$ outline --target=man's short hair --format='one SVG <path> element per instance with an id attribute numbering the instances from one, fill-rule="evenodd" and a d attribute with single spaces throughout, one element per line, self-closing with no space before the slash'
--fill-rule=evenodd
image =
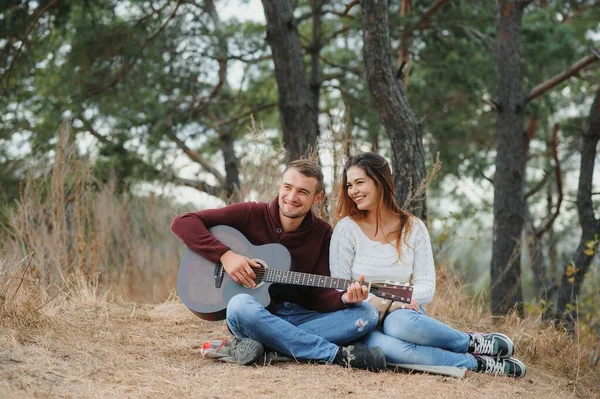
<path id="1" fill-rule="evenodd" d="M 318 182 L 317 186 L 317 190 L 316 194 L 324 190 L 324 181 L 322 169 L 320 165 L 315 161 L 307 159 L 300 159 L 290 162 L 286 167 L 284 173 L 293 168 L 299 171 L 302 175 L 315 178 Z"/>

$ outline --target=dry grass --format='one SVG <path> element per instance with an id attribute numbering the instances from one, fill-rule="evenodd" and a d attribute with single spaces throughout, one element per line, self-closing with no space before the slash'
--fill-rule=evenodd
<path id="1" fill-rule="evenodd" d="M 179 262 L 180 244 L 167 228 L 177 211 L 170 200 L 158 197 L 132 198 L 125 194 L 116 194 L 114 182 L 103 184 L 93 179 L 88 161 L 76 158 L 68 124 L 63 124 L 60 128 L 55 160 L 51 170 L 37 170 L 29 175 L 21 191 L 21 198 L 16 208 L 8 211 L 8 236 L 2 243 L 3 258 L 12 263 L 32 254 L 31 262 L 24 275 L 32 281 L 36 281 L 52 295 L 66 286 L 71 290 L 73 278 L 77 276 L 99 294 L 144 301 L 166 300 L 173 291 Z"/>
<path id="2" fill-rule="evenodd" d="M 374 373 L 326 365 L 286 363 L 252 367 L 243 367 L 201 359 L 197 351 L 204 340 L 228 335 L 222 322 L 209 323 L 194 317 L 173 294 L 181 246 L 167 229 L 171 219 L 178 212 L 167 200 L 154 197 L 135 200 L 115 193 L 112 185 L 101 185 L 92 178 L 86 162 L 77 158 L 69 146 L 68 127 L 63 126 L 57 154 L 61 156 L 51 170 L 30 176 L 23 190 L 19 206 L 9 214 L 11 234 L 2 243 L 0 265 L 0 398 L 46 397 L 85 398 L 138 397 L 175 398 L 281 397 L 384 398 L 413 397 L 476 398 L 537 397 L 541 398 L 596 397 L 600 396 L 600 371 L 592 367 L 585 357 L 593 345 L 585 339 L 572 341 L 564 334 L 533 319 L 521 320 L 513 316 L 493 321 L 480 299 L 467 297 L 459 283 L 443 270 L 439 271 L 437 296 L 428 309 L 429 313 L 457 328 L 481 331 L 498 330 L 509 334 L 516 342 L 517 354 L 529 367 L 528 377 L 518 381 L 468 373 L 466 378 L 459 380 L 439 376 L 388 372 Z M 240 192 L 245 196 L 270 197 L 269 188 L 279 169 L 278 159 L 271 159 L 261 167 L 260 159 L 247 159 L 246 171 L 254 176 Z"/>
<path id="3" fill-rule="evenodd" d="M 243 395 L 248 397 L 297 398 L 303 397 L 352 398 L 376 396 L 382 398 L 415 397 L 471 398 L 488 397 L 492 398 L 523 397 L 540 398 L 597 397 L 592 378 L 598 378 L 598 374 L 581 375 L 581 382 L 570 378 L 571 370 L 554 369 L 526 348 L 529 343 L 550 339 L 542 347 L 547 358 L 552 354 L 562 355 L 569 348 L 556 331 L 546 330 L 544 337 L 531 337 L 539 326 L 531 330 L 512 320 L 496 327 L 516 337 L 519 352 L 531 368 L 526 379 L 516 380 L 468 373 L 463 380 L 431 375 L 386 372 L 375 373 L 316 364 L 285 363 L 245 367 L 202 359 L 197 352 L 203 340 L 228 335 L 222 322 L 210 323 L 196 318 L 177 300 L 156 304 L 142 304 L 130 302 L 111 302 L 85 295 L 54 303 L 43 312 L 33 312 L 26 323 L 14 322 L 17 317 L 9 316 L 13 323 L 3 325 L 3 333 L 0 337 L 0 398 L 42 397 L 83 397 L 87 398 L 146 397 L 167 398 L 171 397 L 226 398 Z M 560 352 L 550 351 L 550 344 L 561 343 Z M 490 325 L 490 318 L 484 318 L 479 325 Z"/>

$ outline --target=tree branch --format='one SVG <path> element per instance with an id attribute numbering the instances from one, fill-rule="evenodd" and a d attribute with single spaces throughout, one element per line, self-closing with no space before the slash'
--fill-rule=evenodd
<path id="1" fill-rule="evenodd" d="M 143 22 L 152 17 L 159 14 L 169 5 L 170 1 L 168 1 L 161 7 L 157 9 L 155 9 L 151 3 L 150 7 L 153 11 L 145 15 L 140 18 L 135 22 L 134 26 L 138 26 L 142 24 Z"/>
<path id="2" fill-rule="evenodd" d="M 226 192 L 223 188 L 211 185 L 205 182 L 197 180 L 188 179 L 176 176 L 166 176 L 167 180 L 175 184 L 189 187 L 194 188 L 198 190 L 221 199 L 226 200 L 227 198 Z"/>
<path id="3" fill-rule="evenodd" d="M 150 165 L 136 154 L 135 159 L 139 162 L 144 164 L 158 175 L 162 175 L 168 181 L 177 184 L 195 188 L 206 193 L 222 199 L 226 199 L 225 191 L 223 188 L 210 185 L 204 182 L 187 179 L 175 176 L 172 172 L 166 172 L 162 170 L 158 170 L 154 166 Z M 93 136 L 101 142 L 105 144 L 109 144 L 114 145 L 114 143 L 105 136 L 96 131 L 87 120 L 81 117 L 77 117 L 84 125 L 85 129 Z"/>
<path id="4" fill-rule="evenodd" d="M 529 198 L 538 192 L 544 187 L 548 180 L 549 179 L 551 170 L 544 171 L 544 175 L 540 181 L 532 188 L 524 194 L 524 199 L 528 199 Z"/>
<path id="5" fill-rule="evenodd" d="M 351 29 L 351 27 L 349 26 L 344 26 L 344 27 L 334 32 L 330 35 L 325 38 L 322 42 L 325 44 L 327 44 L 328 43 L 339 35 L 345 33 Z"/>
<path id="6" fill-rule="evenodd" d="M 449 0 L 436 0 L 435 3 L 430 6 L 422 15 L 419 20 L 419 21 L 418 25 L 421 30 L 427 27 L 429 24 L 431 17 Z"/>
<path id="7" fill-rule="evenodd" d="M 231 55 L 227 55 L 229 59 L 235 60 L 243 62 L 247 64 L 253 64 L 268 60 L 272 60 L 272 56 L 271 54 L 267 54 L 267 55 L 260 56 L 255 58 L 244 58 L 244 56 Z"/>
<path id="8" fill-rule="evenodd" d="M 190 116 L 195 117 L 202 114 L 216 95 L 226 83 L 228 66 L 227 43 L 223 35 L 223 27 L 213 1 L 211 0 L 207 0 L 204 6 L 205 10 L 213 21 L 215 28 L 215 36 L 218 42 L 217 49 L 217 55 L 216 59 L 219 65 L 218 74 L 218 83 L 212 90 L 208 97 L 203 100 L 199 100 L 198 105 L 193 106 L 190 111 Z"/>
<path id="9" fill-rule="evenodd" d="M 325 15 L 330 14 L 335 15 L 342 18 L 353 19 L 354 19 L 354 15 L 349 15 L 343 11 L 337 11 L 333 9 L 330 9 L 322 8 L 320 14 L 324 16 Z M 313 17 L 313 13 L 312 12 L 308 12 L 299 16 L 295 19 L 296 24 L 299 24 L 312 17 Z"/>
<path id="10" fill-rule="evenodd" d="M 206 128 L 209 129 L 214 129 L 225 126 L 238 121 L 255 113 L 277 106 L 277 102 L 267 103 L 258 105 L 254 107 L 248 111 L 225 120 L 220 120 L 213 123 Z"/>
<path id="11" fill-rule="evenodd" d="M 33 17 L 33 21 L 28 28 L 25 34 L 21 39 L 20 45 L 9 66 L 0 76 L 0 83 L 6 78 L 6 82 L 0 98 L 1 99 L 6 95 L 8 88 L 8 84 L 10 80 L 10 76 L 14 67 L 14 65 L 22 50 L 24 46 L 27 41 L 27 38 L 37 24 L 40 18 L 47 10 L 56 5 L 61 1 L 59 0 L 53 0 L 36 13 Z M 7 47 L 10 41 L 10 39 L 7 43 Z"/>
<path id="12" fill-rule="evenodd" d="M 225 200 L 227 197 L 226 190 L 218 186 L 213 186 L 205 182 L 183 178 L 176 176 L 171 172 L 166 172 L 155 168 L 154 166 L 150 165 L 136 154 L 136 160 L 146 165 L 150 169 L 157 173 L 157 175 L 162 175 L 166 180 L 176 184 L 188 186 L 207 193 L 208 194 Z M 96 131 L 87 120 L 81 117 L 77 117 L 83 122 L 85 128 L 88 132 L 102 143 L 114 145 L 114 143 L 105 136 Z M 201 164 L 206 169 L 221 181 L 217 175 L 210 169 Z M 197 154 L 191 150 L 190 150 L 193 154 Z M 180 142 L 182 140 L 176 139 Z"/>
<path id="13" fill-rule="evenodd" d="M 167 132 L 166 135 L 173 140 L 184 153 L 193 161 L 201 165 L 204 169 L 212 174 L 223 185 L 225 185 L 225 178 L 217 169 L 212 166 L 210 162 L 203 157 L 197 152 L 188 147 L 187 145 L 172 132 Z"/>
<path id="14" fill-rule="evenodd" d="M 593 54 L 583 58 L 571 66 L 570 68 L 563 72 L 558 74 L 546 81 L 533 88 L 526 97 L 525 101 L 526 103 L 538 97 L 561 83 L 577 73 L 599 59 L 600 59 L 600 55 L 593 48 L 591 50 Z"/>
<path id="15" fill-rule="evenodd" d="M 557 149 L 558 143 L 558 138 L 559 124 L 555 124 L 553 128 L 551 143 L 551 149 L 552 157 L 555 163 L 554 171 L 555 171 L 557 191 L 558 195 L 555 212 L 551 216 L 545 225 L 540 228 L 535 234 L 538 239 L 550 229 L 560 212 L 560 208 L 563 200 L 562 181 L 560 162 Z"/>
<path id="16" fill-rule="evenodd" d="M 339 64 L 334 62 L 327 58 L 322 55 L 320 55 L 320 60 L 324 63 L 330 66 L 338 68 L 348 73 L 351 73 L 357 76 L 362 77 L 363 71 L 359 68 L 355 68 L 349 67 L 346 65 Z"/>
<path id="17" fill-rule="evenodd" d="M 536 0 L 521 0 L 519 4 L 519 7 L 520 5 L 521 9 L 525 9 L 528 5 L 534 1 Z"/>
<path id="18" fill-rule="evenodd" d="M 537 129 L 537 118 L 531 117 L 530 119 L 529 117 L 528 128 L 526 132 L 525 131 L 524 152 L 526 158 L 528 154 L 530 142 L 534 136 Z"/>
<path id="19" fill-rule="evenodd" d="M 354 0 L 352 1 L 346 5 L 345 9 L 342 13 L 342 16 L 347 16 L 350 10 L 360 2 L 359 0 Z"/>
<path id="20" fill-rule="evenodd" d="M 491 178 L 485 175 L 485 174 L 482 170 L 480 173 L 482 177 L 494 186 L 494 182 L 493 178 Z"/>
<path id="21" fill-rule="evenodd" d="M 147 44 L 165 29 L 167 25 L 174 17 L 178 9 L 182 2 L 182 0 L 178 0 L 177 4 L 171 14 L 163 24 L 152 34 L 144 39 L 141 44 L 137 55 L 129 62 L 124 63 L 123 65 L 115 75 L 112 81 L 106 85 L 93 90 L 79 101 L 84 101 L 99 94 L 104 91 L 114 86 L 125 78 L 137 60 L 140 58 L 143 51 Z"/>

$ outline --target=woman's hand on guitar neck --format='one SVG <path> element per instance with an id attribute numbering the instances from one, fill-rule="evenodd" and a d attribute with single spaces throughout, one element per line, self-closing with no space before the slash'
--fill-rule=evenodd
<path id="1" fill-rule="evenodd" d="M 356 281 L 350 285 L 346 291 L 341 297 L 343 304 L 354 304 L 359 303 L 367 299 L 368 295 L 368 288 L 360 283 Z"/>
<path id="2" fill-rule="evenodd" d="M 254 288 L 256 285 L 255 280 L 256 276 L 252 268 L 260 268 L 260 265 L 248 258 L 229 250 L 225 254 L 221 256 L 220 260 L 225 270 L 235 282 L 242 285 L 247 288 Z"/>

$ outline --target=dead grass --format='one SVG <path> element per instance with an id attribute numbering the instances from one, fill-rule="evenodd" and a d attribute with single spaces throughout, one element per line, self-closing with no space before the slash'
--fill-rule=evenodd
<path id="1" fill-rule="evenodd" d="M 104 184 L 93 178 L 89 162 L 76 156 L 68 123 L 60 127 L 55 159 L 51 169 L 37 168 L 29 174 L 21 189 L 21 197 L 16 208 L 8 210 L 7 238 L 1 243 L 2 257 L 12 264 L 26 257 L 32 257 L 23 277 L 37 282 L 51 295 L 63 289 L 73 292 L 72 281 L 83 282 L 97 294 L 143 301 L 163 301 L 170 295 L 175 285 L 181 249 L 180 243 L 168 230 L 169 223 L 178 212 L 170 199 L 153 196 L 135 199 L 124 193 L 116 193 L 114 181 Z"/>
<path id="2" fill-rule="evenodd" d="M 472 398 L 488 397 L 493 398 L 522 397 L 551 399 L 571 397 L 596 398 L 600 393 L 600 371 L 592 368 L 575 354 L 585 350 L 586 345 L 569 340 L 566 335 L 532 319 L 520 320 L 513 316 L 494 322 L 490 315 L 478 309 L 480 302 L 464 296 L 459 285 L 440 272 L 438 295 L 428 310 L 432 315 L 460 329 L 495 330 L 507 333 L 515 340 L 518 357 L 525 361 L 529 368 L 527 377 L 519 380 L 468 373 L 463 380 L 431 375 L 388 372 L 376 373 L 317 364 L 286 363 L 246 367 L 202 359 L 198 350 L 204 340 L 229 336 L 223 322 L 208 323 L 193 316 L 177 298 L 156 304 L 131 302 L 100 295 L 82 278 L 71 282 L 71 292 L 64 290 L 52 299 L 33 284 L 27 285 L 5 273 L 3 279 L 3 300 L 0 306 L 0 398 L 52 397 L 69 398 L 112 398 L 133 397 L 156 398 L 227 398 L 241 396 L 267 398 L 290 397 L 360 398 L 374 396 L 381 398 L 414 397 Z"/>
<path id="3" fill-rule="evenodd" d="M 69 145 L 69 129 L 65 124 L 57 151 L 61 158 L 50 170 L 31 175 L 24 186 L 19 206 L 9 213 L 10 234 L 0 245 L 0 398 L 49 397 L 80 398 L 115 398 L 130 397 L 169 398 L 290 397 L 362 398 L 366 397 L 389 398 L 408 397 L 485 398 L 530 397 L 535 398 L 600 397 L 600 371 L 587 360 L 594 336 L 572 341 L 563 333 L 532 318 L 521 320 L 514 316 L 493 321 L 480 298 L 467 298 L 460 283 L 443 270 L 439 271 L 436 298 L 428 308 L 430 314 L 459 329 L 505 332 L 515 340 L 518 357 L 528 365 L 528 376 L 521 380 L 498 378 L 470 373 L 462 380 L 430 375 L 387 372 L 374 373 L 324 365 L 291 363 L 244 367 L 201 359 L 198 352 L 203 341 L 228 335 L 222 323 L 208 323 L 193 316 L 173 294 L 182 246 L 167 229 L 170 221 L 178 212 L 167 199 L 155 197 L 133 199 L 115 192 L 113 185 L 101 185 L 93 179 L 87 163 L 76 156 Z M 262 164 L 256 159 L 247 158 L 244 168 L 251 177 L 240 193 L 246 199 L 268 200 L 272 197 L 269 191 L 279 168 L 279 159 L 273 158 Z"/>
<path id="4" fill-rule="evenodd" d="M 34 328 L 25 340 L 21 335 L 22 326 L 5 326 L 0 337 L 0 396 L 4 398 L 47 397 L 108 398 L 116 397 L 185 398 L 272 397 L 302 398 L 306 397 L 391 398 L 404 397 L 489 398 L 523 397 L 540 398 L 595 397 L 599 393 L 586 385 L 574 383 L 569 377 L 545 368 L 537 361 L 529 361 L 530 370 L 527 378 L 520 380 L 498 378 L 470 373 L 462 380 L 430 375 L 387 372 L 375 373 L 324 365 L 292 363 L 245 367 L 202 359 L 197 352 L 203 340 L 227 335 L 222 322 L 210 323 L 196 318 L 177 300 L 152 305 L 127 302 L 85 301 L 77 299 L 49 309 L 53 316 L 37 315 L 49 322 L 42 328 Z M 519 349 L 525 341 L 517 336 Z"/>

